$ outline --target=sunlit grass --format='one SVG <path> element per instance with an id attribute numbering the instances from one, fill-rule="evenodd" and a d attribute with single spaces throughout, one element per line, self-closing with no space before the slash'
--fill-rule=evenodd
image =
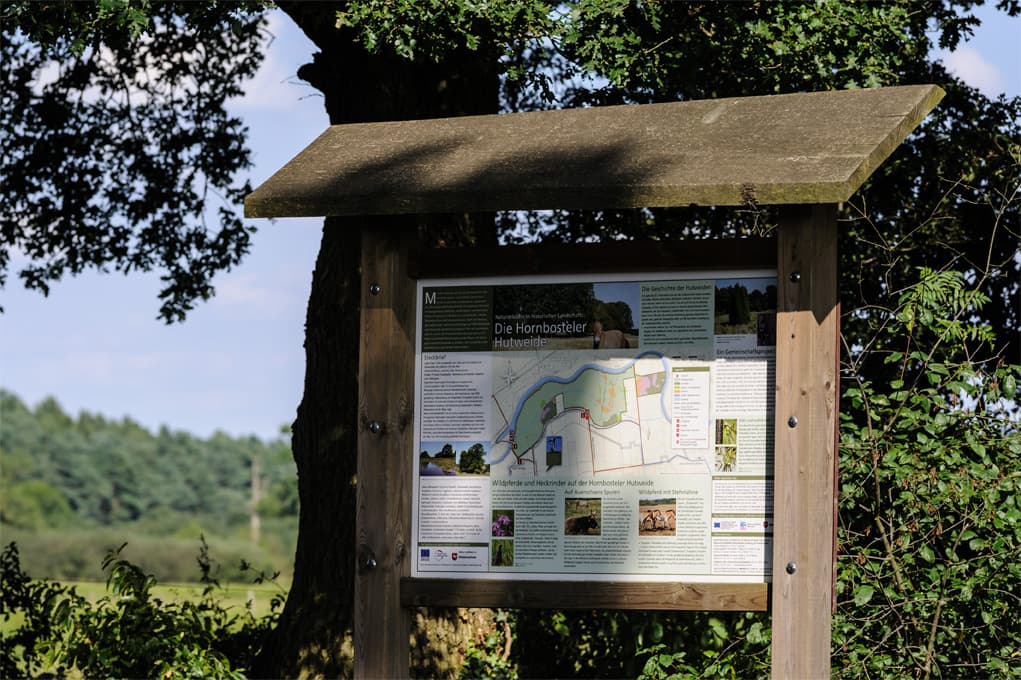
<path id="1" fill-rule="evenodd" d="M 222 583 L 219 587 L 215 587 L 211 594 L 212 599 L 233 614 L 241 615 L 249 608 L 256 619 L 271 613 L 272 598 L 277 595 L 286 596 L 286 584 L 275 585 L 271 584 Z M 202 599 L 204 586 L 199 583 L 169 583 L 155 585 L 152 590 L 152 597 L 167 603 L 189 601 L 196 602 Z M 105 582 L 91 581 L 60 581 L 61 584 L 75 588 L 76 592 L 90 601 L 95 602 L 106 596 L 114 597 L 112 593 L 107 590 Z M 14 611 L 8 619 L 0 618 L 0 635 L 7 636 L 21 625 L 23 618 L 20 612 Z"/>
<path id="2" fill-rule="evenodd" d="M 270 613 L 272 598 L 279 594 L 286 596 L 286 589 L 270 584 L 223 583 L 214 588 L 210 596 L 223 607 L 234 613 L 241 613 L 250 606 L 253 615 L 258 618 Z M 201 583 L 160 583 L 152 588 L 152 596 L 165 602 L 198 601 L 202 598 L 204 587 Z M 105 582 L 85 581 L 61 581 L 62 584 L 74 587 L 79 594 L 94 602 L 105 596 L 112 594 L 107 591 Z"/>

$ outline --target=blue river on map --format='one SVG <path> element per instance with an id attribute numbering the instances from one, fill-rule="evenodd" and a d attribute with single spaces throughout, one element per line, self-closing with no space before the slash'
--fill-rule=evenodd
<path id="1" fill-rule="evenodd" d="M 493 441 L 498 442 L 511 430 L 516 430 L 517 421 L 524 404 L 530 396 L 547 383 L 568 384 L 573 383 L 585 370 L 595 370 L 610 374 L 620 374 L 632 368 L 638 360 L 648 357 L 655 357 L 661 360 L 668 375 L 670 371 L 670 366 L 668 358 L 660 352 L 650 350 L 640 354 L 618 368 L 611 368 L 604 365 L 593 363 L 587 363 L 580 366 L 570 377 L 549 376 L 544 378 L 529 388 L 519 400 L 509 424 L 497 434 Z M 665 419 L 669 421 L 670 418 L 666 402 L 669 392 L 668 385 L 665 381 L 661 394 L 661 408 Z M 509 446 L 507 450 L 499 459 L 489 462 L 493 464 L 500 464 L 513 450 Z"/>

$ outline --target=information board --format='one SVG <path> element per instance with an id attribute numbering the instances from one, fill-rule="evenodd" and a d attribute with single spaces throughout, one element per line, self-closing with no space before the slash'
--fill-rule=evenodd
<path id="1" fill-rule="evenodd" d="M 773 517 L 773 436 L 775 384 L 776 272 L 771 270 L 664 273 L 529 277 L 419 280 L 417 295 L 415 450 L 410 455 L 414 473 L 412 577 L 440 578 L 755 583 L 770 582 Z"/>

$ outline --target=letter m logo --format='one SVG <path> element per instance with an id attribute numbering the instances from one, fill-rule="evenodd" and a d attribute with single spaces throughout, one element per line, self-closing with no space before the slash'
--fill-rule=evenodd
<path id="1" fill-rule="evenodd" d="M 424 295 L 424 304 L 430 305 L 435 304 L 436 300 L 436 292 L 426 292 Z"/>

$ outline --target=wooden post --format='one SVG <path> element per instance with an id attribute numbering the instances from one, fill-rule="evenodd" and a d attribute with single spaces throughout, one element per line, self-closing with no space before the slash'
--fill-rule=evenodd
<path id="1" fill-rule="evenodd" d="M 782 211 L 778 239 L 778 299 L 776 377 L 775 465 L 772 618 L 772 678 L 777 679 L 829 678 L 830 669 L 831 618 L 834 564 L 836 427 L 837 423 L 839 312 L 838 294 L 836 205 L 826 204 L 813 206 L 793 206 Z"/>
<path id="2" fill-rule="evenodd" d="M 410 574 L 408 544 L 412 483 L 408 452 L 413 450 L 415 287 L 407 275 L 407 251 L 414 232 L 406 217 L 367 221 L 362 230 L 362 275 L 360 348 L 356 533 L 357 537 L 354 624 L 354 673 L 359 678 L 407 678 L 409 673 L 410 610 L 402 608 L 399 597 L 400 578 Z"/>

